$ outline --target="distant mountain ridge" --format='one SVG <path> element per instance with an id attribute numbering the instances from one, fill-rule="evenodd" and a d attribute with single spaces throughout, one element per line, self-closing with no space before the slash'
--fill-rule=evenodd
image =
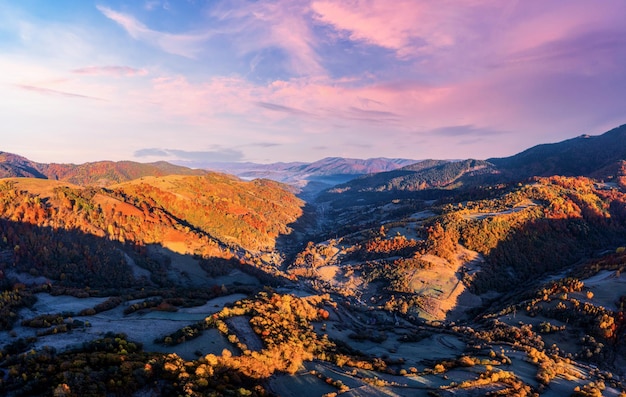
<path id="1" fill-rule="evenodd" d="M 207 163 L 203 168 L 215 171 L 220 171 L 232 174 L 246 179 L 261 178 L 266 178 L 285 183 L 304 185 L 303 181 L 311 181 L 329 179 L 352 179 L 357 176 L 366 174 L 390 171 L 417 162 L 416 160 L 397 158 L 380 158 L 359 159 L 336 157 L 328 157 L 311 163 L 296 162 L 284 163 L 280 162 L 267 164 L 249 163 Z"/>
<path id="2" fill-rule="evenodd" d="M 127 161 L 103 161 L 80 164 L 62 164 L 52 163 L 48 164 L 34 162 L 22 156 L 4 152 L 0 152 L 0 178 L 17 177 L 25 177 L 66 181 L 78 185 L 95 185 L 106 186 L 148 176 L 185 175 L 207 175 L 206 171 L 193 169 L 164 162 L 142 163 Z"/>
<path id="3" fill-rule="evenodd" d="M 487 177 L 498 173 L 493 164 L 483 160 L 468 159 L 459 161 L 439 160 L 425 160 L 396 170 L 374 174 L 368 174 L 329 189 L 322 197 L 330 198 L 334 194 L 356 194 L 378 192 L 411 192 L 435 189 L 451 189 L 463 186 L 468 183 L 472 183 L 480 177 Z"/>
<path id="4" fill-rule="evenodd" d="M 301 197 L 310 199 L 314 197 L 320 192 L 338 184 L 345 183 L 358 177 L 364 175 L 394 170 L 417 162 L 418 160 L 395 158 L 383 158 L 357 159 L 337 157 L 328 157 L 311 163 L 304 163 L 300 162 L 263 164 L 251 163 L 211 163 L 203 165 L 205 169 L 233 174 L 244 179 L 253 179 L 264 178 L 291 185 L 299 188 Z"/>
<path id="5" fill-rule="evenodd" d="M 368 174 L 389 171 L 417 162 L 416 160 L 393 158 L 380 158 L 358 159 L 335 157 L 328 157 L 298 168 L 301 172 L 316 175 L 347 175 Z"/>
<path id="6" fill-rule="evenodd" d="M 626 159 L 626 123 L 603 134 L 595 136 L 584 134 L 580 136 L 557 143 L 538 145 L 512 156 L 504 158 L 493 158 L 486 160 L 493 164 L 506 176 L 520 178 L 535 176 L 563 175 L 568 176 L 588 176 L 597 175 L 598 171 L 614 167 L 619 162 Z"/>
<path id="7" fill-rule="evenodd" d="M 262 164 L 248 162 L 240 163 L 206 163 L 204 169 L 195 169 L 162 161 L 151 163 L 142 163 L 130 161 L 100 161 L 81 164 L 38 163 L 16 154 L 0 152 L 0 178 L 15 177 L 26 177 L 64 181 L 83 186 L 88 185 L 106 186 L 148 176 L 187 175 L 205 175 L 211 171 L 227 173 L 247 180 L 258 179 L 268 179 L 302 188 L 314 192 L 348 181 L 362 175 L 393 170 L 416 162 L 416 160 L 379 158 L 357 159 L 334 157 L 325 158 L 312 163 L 297 162 Z"/>
<path id="8" fill-rule="evenodd" d="M 38 169 L 40 164 L 31 161 L 24 157 L 15 154 L 4 152 L 0 152 L 0 177 L 4 178 L 11 177 L 29 177 L 47 179 L 47 177 Z"/>

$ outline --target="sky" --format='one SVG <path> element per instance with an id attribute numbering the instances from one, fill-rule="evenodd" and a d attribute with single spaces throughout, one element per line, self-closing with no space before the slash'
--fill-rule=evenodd
<path id="1" fill-rule="evenodd" d="M 39 162 L 78 163 L 103 160 L 166 161 L 195 165 L 216 161 L 311 162 L 325 157 L 439 159 L 507 157 L 537 144 L 556 142 L 583 134 L 598 135 L 626 122 L 626 1 L 620 0 L 587 1 L 577 0 L 518 1 L 508 0 L 223 0 L 0 0 L 0 151 L 15 153 Z"/>

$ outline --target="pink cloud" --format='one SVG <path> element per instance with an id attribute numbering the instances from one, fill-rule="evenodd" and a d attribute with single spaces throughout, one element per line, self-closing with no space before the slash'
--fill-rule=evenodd
<path id="1" fill-rule="evenodd" d="M 315 75 L 323 74 L 323 69 L 320 64 L 320 58 L 315 51 L 314 47 L 316 40 L 305 18 L 305 9 L 298 7 L 296 2 L 287 7 L 283 7 L 289 3 L 278 3 L 274 5 L 267 5 L 267 8 L 261 12 L 256 14 L 256 18 L 262 21 L 269 29 L 270 40 L 279 46 L 285 49 L 290 58 L 290 68 L 298 74 Z"/>
<path id="2" fill-rule="evenodd" d="M 152 80 L 152 92 L 143 92 L 142 95 L 146 95 L 148 100 L 163 110 L 167 114 L 179 117 L 183 117 L 192 123 L 201 124 L 213 119 L 217 116 L 223 116 L 235 114 L 245 114 L 253 107 L 252 103 L 254 96 L 254 86 L 240 78 L 232 77 L 216 77 L 206 82 L 198 84 L 192 84 L 183 76 L 164 76 Z"/>
<path id="3" fill-rule="evenodd" d="M 363 0 L 352 2 L 313 2 L 310 9 L 303 3 L 290 2 L 289 13 L 277 6 L 283 3 L 245 2 L 220 18 L 229 27 L 241 26 L 235 41 L 241 54 L 255 53 L 260 48 L 279 48 L 285 51 L 292 71 L 299 77 L 258 84 L 236 75 L 207 77 L 204 82 L 178 75 L 153 79 L 149 91 L 137 91 L 129 99 L 138 104 L 151 103 L 159 117 L 207 129 L 228 131 L 228 139 L 236 141 L 254 135 L 255 139 L 276 142 L 302 142 L 312 147 L 327 140 L 335 143 L 362 142 L 391 156 L 393 144 L 405 154 L 411 144 L 418 148 L 413 156 L 460 157 L 459 137 L 463 136 L 463 149 L 476 156 L 511 154 L 531 144 L 544 141 L 549 131 L 564 131 L 570 137 L 573 126 L 584 132 L 592 102 L 607 97 L 607 112 L 617 107 L 609 104 L 611 89 L 624 79 L 608 76 L 603 81 L 587 79 L 585 74 L 596 76 L 624 62 L 622 30 L 616 18 L 609 19 L 604 34 L 585 22 L 583 7 L 574 7 L 570 13 L 557 6 L 540 7 L 527 3 L 510 4 L 497 1 L 422 3 L 402 0 L 398 3 Z M 323 69 L 323 54 L 317 53 L 319 41 L 324 39 L 311 30 L 314 23 L 332 27 L 347 39 L 390 49 L 403 61 L 398 74 L 382 81 L 373 72 L 333 80 Z M 600 21 L 609 10 L 591 12 L 590 21 Z M 598 51 L 610 52 L 600 60 L 585 56 Z M 315 21 L 307 20 L 308 11 L 314 12 Z M 508 131 L 524 131 L 520 134 L 498 135 Z"/>
<path id="4" fill-rule="evenodd" d="M 72 73 L 83 75 L 108 75 L 121 77 L 123 76 L 127 77 L 134 76 L 143 76 L 148 74 L 147 69 L 139 69 L 126 66 L 90 66 L 72 70 Z"/>
<path id="5" fill-rule="evenodd" d="M 97 6 L 98 10 L 108 18 L 114 21 L 123 27 L 133 38 L 138 39 L 152 35 L 157 32 L 150 29 L 145 25 L 137 20 L 133 17 L 113 10 L 107 7 L 103 6 Z"/>
<path id="6" fill-rule="evenodd" d="M 510 6 L 507 13 L 502 15 L 499 22 L 504 26 L 498 32 L 500 38 L 496 42 L 501 43 L 503 52 L 507 50 L 512 52 L 525 51 L 551 43 L 561 41 L 584 32 L 610 29 L 610 27 L 621 27 L 623 22 L 622 16 L 626 9 L 626 5 L 622 1 L 604 1 L 604 7 L 590 7 L 587 1 L 570 1 L 566 5 L 556 2 L 531 3 L 525 2 Z"/>
<path id="7" fill-rule="evenodd" d="M 317 23 L 333 27 L 341 35 L 353 41 L 382 47 L 394 51 L 398 58 L 414 62 L 416 74 L 432 81 L 443 81 L 449 83 L 479 77 L 484 73 L 491 73 L 491 66 L 531 61 L 542 69 L 547 65 L 540 64 L 548 57 L 553 57 L 550 65 L 554 66 L 555 55 L 575 54 L 576 46 L 582 42 L 573 42 L 574 38 L 587 36 L 587 47 L 578 47 L 577 59 L 583 59 L 584 53 L 597 45 L 610 46 L 606 39 L 589 38 L 596 31 L 614 31 L 614 37 L 624 30 L 621 16 L 626 12 L 626 2 L 608 1 L 604 7 L 590 7 L 586 1 L 571 1 L 566 5 L 556 2 L 505 2 L 494 0 L 419 2 L 411 0 L 400 0 L 392 2 L 384 0 L 313 0 L 311 4 L 314 19 Z"/>
<path id="8" fill-rule="evenodd" d="M 301 78 L 275 81 L 266 85 L 259 86 L 240 78 L 214 78 L 203 84 L 191 84 L 184 76 L 153 78 L 153 92 L 147 95 L 153 103 L 161 108 L 164 113 L 182 117 L 195 124 L 204 124 L 219 117 L 230 116 L 252 123 L 267 125 L 288 120 L 300 124 L 303 132 L 331 131 L 333 123 L 351 124 L 360 128 L 375 125 L 408 130 L 418 121 L 428 123 L 428 113 L 445 105 L 446 101 L 453 93 L 449 88 L 418 85 L 352 87 L 322 78 Z"/>
<path id="9" fill-rule="evenodd" d="M 383 0 L 329 1 L 312 1 L 311 7 L 314 12 L 314 16 L 319 23 L 327 24 L 346 34 L 349 39 L 356 41 L 361 41 L 393 50 L 401 58 L 407 58 L 415 56 L 424 51 L 430 52 L 433 48 L 445 48 L 453 45 L 457 42 L 460 31 L 459 26 L 464 26 L 464 21 L 459 21 L 461 12 L 454 12 L 449 2 L 418 2 L 411 0 L 400 0 L 392 2 Z M 471 3 L 461 3 L 456 2 L 453 7 L 468 9 Z"/>
<path id="10" fill-rule="evenodd" d="M 181 34 L 175 34 L 153 30 L 131 15 L 116 11 L 104 6 L 97 6 L 101 13 L 121 26 L 131 37 L 159 48 L 169 53 L 191 58 L 198 58 L 208 40 L 217 34 L 226 34 L 241 55 L 259 51 L 266 48 L 281 48 L 286 56 L 288 69 L 299 75 L 324 75 L 319 55 L 315 51 L 316 38 L 312 32 L 308 18 L 308 8 L 304 3 L 282 0 L 277 2 L 239 2 L 227 3 L 230 8 L 226 11 L 214 10 L 211 15 L 218 18 L 222 24 L 220 28 L 208 28 L 200 32 Z"/>

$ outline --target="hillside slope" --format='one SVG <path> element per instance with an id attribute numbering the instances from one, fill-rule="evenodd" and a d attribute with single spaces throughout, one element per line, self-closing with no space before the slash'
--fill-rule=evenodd
<path id="1" fill-rule="evenodd" d="M 27 159 L 27 158 L 15 154 L 4 152 L 0 152 L 0 178 L 19 177 L 46 178 L 46 177 L 39 169 L 40 165 Z"/>
<path id="2" fill-rule="evenodd" d="M 598 136 L 584 135 L 557 143 L 539 145 L 528 149 L 516 155 L 505 158 L 492 158 L 487 160 L 508 176 L 520 179 L 532 176 L 549 176 L 553 175 L 576 176 L 589 176 L 602 169 L 613 166 L 620 161 L 626 159 L 626 124 Z M 606 173 L 605 177 L 614 176 Z"/>
<path id="3" fill-rule="evenodd" d="M 287 187 L 274 181 L 264 180 L 242 181 L 232 176 L 214 173 L 210 173 L 202 177 L 169 176 L 165 177 L 147 177 L 116 185 L 111 187 L 112 194 L 121 197 L 127 202 L 146 202 L 155 208 L 162 208 L 182 222 L 188 224 L 190 228 L 204 231 L 222 242 L 242 247 L 248 251 L 273 250 L 276 238 L 280 235 L 289 233 L 289 224 L 296 221 L 302 213 L 303 202 L 288 191 Z"/>
<path id="4" fill-rule="evenodd" d="M 62 274 L 78 273 L 83 275 L 73 280 L 88 279 L 97 284 L 107 280 L 106 269 L 117 250 L 101 248 L 109 241 L 140 251 L 151 245 L 157 245 L 180 254 L 195 255 L 200 258 L 245 259 L 273 250 L 277 237 L 291 232 L 290 224 L 296 221 L 301 214 L 303 202 L 276 182 L 268 181 L 244 182 L 233 177 L 219 174 L 209 174 L 205 176 L 184 176 L 150 177 L 106 188 L 82 187 L 65 182 L 30 178 L 13 178 L 0 180 L 0 219 L 2 235 L 1 249 L 8 249 L 16 253 L 16 261 L 26 272 L 33 265 L 48 277 L 59 280 Z M 94 252 L 81 256 L 81 245 L 104 251 L 95 257 Z M 67 248 L 74 252 L 69 260 Z M 103 261 L 102 267 L 94 265 Z M 93 274 L 89 270 L 100 269 Z"/>
<path id="5" fill-rule="evenodd" d="M 426 160 L 392 171 L 384 172 L 362 176 L 342 184 L 337 185 L 319 194 L 317 202 L 331 202 L 335 206 L 351 205 L 354 201 L 376 202 L 398 198 L 407 198 L 436 199 L 449 195 L 455 195 L 458 189 L 466 189 L 475 187 L 481 184 L 490 182 L 498 179 L 498 172 L 492 164 L 485 161 L 472 159 L 459 161 L 435 160 Z"/>

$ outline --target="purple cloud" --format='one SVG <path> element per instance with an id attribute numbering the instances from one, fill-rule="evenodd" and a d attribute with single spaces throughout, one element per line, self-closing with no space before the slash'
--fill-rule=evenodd
<path id="1" fill-rule="evenodd" d="M 131 76 L 143 76 L 149 73 L 144 69 L 139 69 L 126 66 L 90 66 L 72 70 L 72 73 L 76 74 L 85 75 L 105 75 L 130 77 Z"/>
<path id="2" fill-rule="evenodd" d="M 104 99 L 91 96 L 61 91 L 40 87 L 30 85 L 20 84 L 15 84 L 15 86 L 23 90 L 35 92 L 46 95 L 61 96 L 71 98 L 78 98 L 94 100 L 102 101 Z"/>
<path id="3" fill-rule="evenodd" d="M 296 115 L 310 115 L 310 113 L 302 110 L 287 106 L 277 104 L 273 103 L 263 102 L 256 102 L 257 106 L 270 110 L 289 114 Z"/>

